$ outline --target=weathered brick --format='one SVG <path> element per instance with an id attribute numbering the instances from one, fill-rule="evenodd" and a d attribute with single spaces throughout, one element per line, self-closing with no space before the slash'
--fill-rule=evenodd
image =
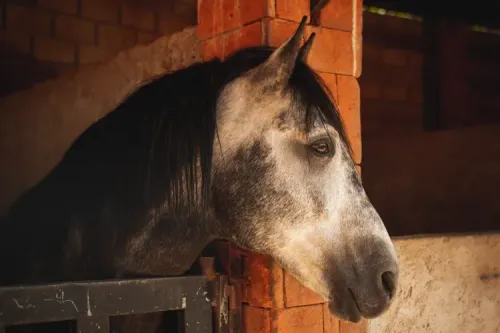
<path id="1" fill-rule="evenodd" d="M 299 281 L 289 274 L 285 272 L 284 274 L 285 290 L 285 304 L 286 308 L 291 307 L 308 305 L 324 303 L 326 301 L 311 290 L 302 285 Z"/>
<path id="2" fill-rule="evenodd" d="M 101 22 L 114 23 L 118 23 L 119 19 L 119 9 L 120 5 L 118 0 L 82 0 L 81 8 L 82 12 L 82 16 L 88 18 Z"/>
<path id="3" fill-rule="evenodd" d="M 8 30 L 39 36 L 49 37 L 51 30 L 51 15 L 48 11 L 31 6 L 8 5 L 6 15 L 6 25 Z"/>
<path id="4" fill-rule="evenodd" d="M 250 333 L 271 333 L 271 310 L 243 305 L 242 311 L 243 321 L 243 332 Z"/>
<path id="5" fill-rule="evenodd" d="M 71 14 L 76 14 L 77 12 L 78 7 L 77 0 L 39 0 L 37 1 L 40 6 L 49 8 L 54 10 L 60 12 Z"/>
<path id="6" fill-rule="evenodd" d="M 240 0 L 241 24 L 246 24 L 257 20 L 266 17 L 275 17 L 275 0 Z"/>
<path id="7" fill-rule="evenodd" d="M 6 49 L 11 50 L 18 54 L 25 55 L 29 55 L 31 52 L 31 37 L 28 35 L 20 33 L 10 31 L 0 30 L 0 46 Z"/>
<path id="8" fill-rule="evenodd" d="M 117 50 L 122 50 L 133 46 L 136 44 L 137 36 L 137 31 L 130 28 L 118 26 L 106 25 L 98 25 L 98 45 L 102 47 Z"/>
<path id="9" fill-rule="evenodd" d="M 353 159 L 356 164 L 360 164 L 362 159 L 361 134 L 360 107 L 360 92 L 357 80 L 351 76 L 338 75 L 337 78 L 339 106 L 349 140 L 353 149 Z"/>
<path id="10" fill-rule="evenodd" d="M 240 49 L 253 46 L 258 46 L 262 45 L 263 41 L 262 28 L 262 21 L 257 21 L 242 28 L 228 33 L 223 36 L 223 53 L 225 57 L 234 52 Z"/>
<path id="11" fill-rule="evenodd" d="M 310 16 L 310 0 L 276 0 L 276 17 L 288 20 L 299 22 L 301 21 L 304 15 Z"/>
<path id="12" fill-rule="evenodd" d="M 306 33 L 308 35 L 314 31 L 317 34 L 308 58 L 308 63 L 314 70 L 322 72 L 343 74 L 348 75 L 352 75 L 353 71 L 353 53 L 351 33 L 342 31 L 307 26 Z"/>
<path id="13" fill-rule="evenodd" d="M 320 14 L 320 26 L 323 27 L 351 32 L 353 29 L 353 1 L 357 0 L 336 0 L 334 1 L 329 1 L 321 11 Z"/>
<path id="14" fill-rule="evenodd" d="M 143 32 L 139 32 L 137 36 L 137 43 L 140 44 L 148 44 L 154 41 L 159 38 L 159 36 L 153 33 Z"/>
<path id="15" fill-rule="evenodd" d="M 223 59 L 232 53 L 243 48 L 262 45 L 263 41 L 262 26 L 262 21 L 258 21 L 241 28 L 209 39 L 203 42 L 202 57 L 206 60 L 216 57 Z"/>
<path id="16" fill-rule="evenodd" d="M 334 316 L 330 313 L 329 309 L 328 304 L 323 304 L 323 317 L 324 329 L 324 333 L 341 333 L 340 331 L 340 327 L 339 320 Z"/>
<path id="17" fill-rule="evenodd" d="M 201 56 L 204 61 L 208 61 L 214 58 L 218 58 L 221 59 L 224 57 L 223 44 L 223 36 L 217 36 L 204 41 L 203 42 L 201 52 Z"/>
<path id="18" fill-rule="evenodd" d="M 368 331 L 368 323 L 366 320 L 362 320 L 358 323 L 353 323 L 341 320 L 339 323 L 339 333 L 367 333 Z"/>
<path id="19" fill-rule="evenodd" d="M 331 96 L 338 107 L 338 95 L 337 80 L 337 76 L 336 74 L 320 72 L 318 73 L 328 88 L 332 96 Z"/>
<path id="20" fill-rule="evenodd" d="M 109 60 L 116 55 L 116 51 L 92 45 L 80 45 L 78 48 L 78 58 L 80 64 L 88 64 L 104 62 Z"/>
<path id="21" fill-rule="evenodd" d="M 251 283 L 248 289 L 248 293 L 247 298 L 249 305 L 264 308 L 284 308 L 283 270 L 271 257 L 262 255 L 252 254 L 248 257 L 249 268 L 249 272 Z"/>
<path id="22" fill-rule="evenodd" d="M 297 28 L 298 24 L 294 22 L 276 19 L 265 20 L 265 28 L 267 32 L 267 36 L 266 45 L 271 46 L 277 47 L 279 46 L 294 34 Z"/>
<path id="23" fill-rule="evenodd" d="M 198 0 L 198 37 L 203 40 L 237 28 L 237 27 L 241 26 L 240 12 L 238 9 L 238 2 L 235 0 Z"/>
<path id="24" fill-rule="evenodd" d="M 314 305 L 290 308 L 279 310 L 273 310 L 272 332 L 293 333 L 301 333 L 305 332 L 312 333 L 323 333 L 323 305 Z"/>
<path id="25" fill-rule="evenodd" d="M 61 15 L 56 17 L 55 30 L 55 35 L 56 39 L 75 42 L 85 44 L 95 44 L 95 23 L 87 20 L 71 16 Z"/>
<path id="26" fill-rule="evenodd" d="M 237 28 L 265 17 L 271 17 L 275 15 L 275 5 L 274 0 L 200 0 L 198 3 L 198 35 L 200 39 L 206 39 Z"/>
<path id="27" fill-rule="evenodd" d="M 37 59 L 42 61 L 46 61 L 66 63 L 74 63 L 75 61 L 76 48 L 75 44 L 67 42 L 44 38 L 35 38 L 34 43 L 34 54 Z"/>
<path id="28" fill-rule="evenodd" d="M 142 30 L 151 31 L 155 30 L 155 22 L 154 11 L 140 8 L 138 8 L 124 4 L 123 3 L 121 10 L 121 24 L 132 26 Z"/>

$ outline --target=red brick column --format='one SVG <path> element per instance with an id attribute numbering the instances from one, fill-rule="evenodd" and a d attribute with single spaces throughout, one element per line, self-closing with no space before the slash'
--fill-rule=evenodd
<path id="1" fill-rule="evenodd" d="M 248 260 L 251 283 L 243 297 L 245 303 L 243 311 L 245 332 L 290 332 L 327 333 L 366 332 L 366 322 L 355 325 L 340 321 L 331 316 L 323 299 L 304 287 L 282 269 L 269 257 L 251 254 Z M 349 138 L 353 146 L 355 163 L 361 165 L 360 104 L 359 86 L 357 79 L 361 73 L 361 52 L 362 0 L 336 0 L 330 2 L 322 11 L 319 18 L 318 26 L 308 26 L 306 30 L 307 36 L 313 31 L 317 33 L 308 61 L 312 68 L 319 72 L 333 93 L 344 120 Z M 278 46 L 294 32 L 303 15 L 310 15 L 310 2 L 306 0 L 198 0 L 198 36 L 204 41 L 202 55 L 205 60 L 215 57 L 223 58 L 232 52 L 243 47 L 264 45 Z"/>

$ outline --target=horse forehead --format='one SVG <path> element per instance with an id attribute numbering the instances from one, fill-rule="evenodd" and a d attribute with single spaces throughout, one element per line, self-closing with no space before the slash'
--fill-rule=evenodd
<path id="1" fill-rule="evenodd" d="M 224 103 L 234 106 L 241 111 L 246 111 L 249 115 L 276 117 L 280 115 L 285 109 L 289 109 L 293 101 L 292 95 L 290 91 L 283 89 L 278 89 L 266 83 L 250 78 L 242 77 L 236 80 L 225 89 L 225 94 Z"/>

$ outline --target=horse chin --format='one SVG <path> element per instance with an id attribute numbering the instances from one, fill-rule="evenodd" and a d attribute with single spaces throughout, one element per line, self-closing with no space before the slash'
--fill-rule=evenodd
<path id="1" fill-rule="evenodd" d="M 355 298 L 351 291 L 348 289 L 341 295 L 337 294 L 330 296 L 328 304 L 330 313 L 335 316 L 342 320 L 351 322 L 356 323 L 360 322 L 362 318 L 361 312 Z"/>

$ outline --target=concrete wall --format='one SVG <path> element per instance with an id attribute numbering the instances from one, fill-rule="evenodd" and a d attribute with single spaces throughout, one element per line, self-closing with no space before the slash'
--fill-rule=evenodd
<path id="1" fill-rule="evenodd" d="M 500 234 L 485 235 L 449 236 L 397 239 L 395 242 L 401 264 L 401 287 L 392 307 L 382 316 L 369 322 L 369 333 L 455 333 L 459 332 L 470 333 L 500 333 Z"/>

